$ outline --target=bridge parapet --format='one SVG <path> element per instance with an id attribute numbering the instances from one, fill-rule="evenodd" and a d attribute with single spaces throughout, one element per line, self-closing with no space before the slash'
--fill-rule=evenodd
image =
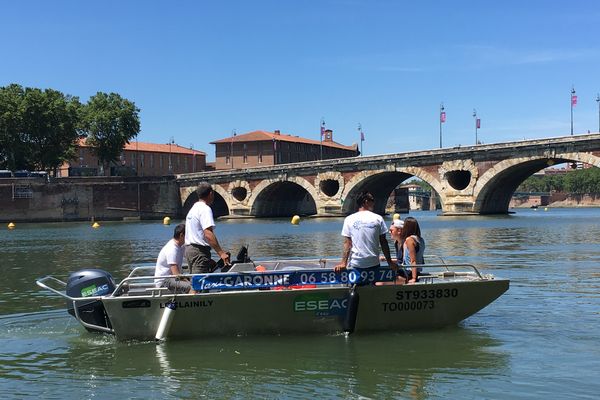
<path id="1" fill-rule="evenodd" d="M 554 163 L 573 161 L 600 166 L 600 133 L 532 140 L 379 155 L 222 171 L 205 172 L 177 175 L 183 206 L 199 181 L 207 181 L 218 187 L 217 193 L 221 196 L 221 214 L 260 216 L 287 216 L 295 214 L 323 215 L 345 215 L 355 210 L 354 199 L 361 190 L 370 190 L 378 200 L 375 209 L 383 214 L 387 199 L 396 186 L 411 177 L 418 177 L 431 185 L 439 198 L 443 214 L 472 214 L 507 213 L 511 195 L 521 182 L 532 174 Z"/>

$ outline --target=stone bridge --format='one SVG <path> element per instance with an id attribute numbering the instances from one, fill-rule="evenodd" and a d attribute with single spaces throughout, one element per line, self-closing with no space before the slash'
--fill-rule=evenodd
<path id="1" fill-rule="evenodd" d="M 600 167 L 600 133 L 592 134 L 421 151 L 290 164 L 253 168 L 177 175 L 177 180 L 184 214 L 197 199 L 195 188 L 199 181 L 209 181 L 213 186 L 217 194 L 213 209 L 216 216 L 288 217 L 295 214 L 323 216 L 346 215 L 356 210 L 355 198 L 362 190 L 369 190 L 376 198 L 375 212 L 384 213 L 386 203 L 394 188 L 411 177 L 417 177 L 431 185 L 437 194 L 444 214 L 492 214 L 507 213 L 511 196 L 523 181 L 536 172 L 552 165 L 567 162 L 577 162 Z"/>

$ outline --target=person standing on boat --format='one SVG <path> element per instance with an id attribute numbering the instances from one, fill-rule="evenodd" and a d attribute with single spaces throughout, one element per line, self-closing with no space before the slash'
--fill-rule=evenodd
<path id="1" fill-rule="evenodd" d="M 357 199 L 358 211 L 345 218 L 342 231 L 342 235 L 344 239 L 343 253 L 341 263 L 334 267 L 334 271 L 339 272 L 348 268 L 366 269 L 379 267 L 379 251 L 380 247 L 388 264 L 394 271 L 398 270 L 397 264 L 391 260 L 389 247 L 386 236 L 388 230 L 383 218 L 379 215 L 373 212 L 375 201 L 373 195 L 368 192 L 362 192 Z"/>
<path id="2" fill-rule="evenodd" d="M 404 225 L 401 232 L 400 239 L 403 244 L 403 265 L 411 267 L 408 271 L 409 277 L 408 283 L 414 283 L 418 281 L 418 275 L 421 270 L 422 269 L 415 266 L 424 264 L 424 260 L 425 242 L 421 235 L 420 227 L 416 219 L 412 217 L 407 217 L 404 221 Z"/>
<path id="3" fill-rule="evenodd" d="M 188 265 L 192 274 L 212 272 L 215 268 L 216 263 L 211 258 L 211 248 L 216 252 L 226 265 L 230 265 L 230 257 L 228 253 L 222 249 L 214 232 L 215 224 L 211 207 L 215 194 L 213 189 L 208 182 L 201 182 L 196 191 L 199 199 L 192 207 L 186 216 L 185 255 Z"/>
<path id="4" fill-rule="evenodd" d="M 173 238 L 167 242 L 160 252 L 157 259 L 155 270 L 155 277 L 176 276 L 181 275 L 182 271 L 181 269 L 183 261 L 184 254 L 185 228 L 185 224 L 178 224 L 175 228 Z M 171 277 L 162 279 L 156 279 L 155 283 L 157 287 L 167 287 L 171 292 L 178 293 L 187 293 L 191 291 L 191 285 L 189 279 L 177 277 Z"/>

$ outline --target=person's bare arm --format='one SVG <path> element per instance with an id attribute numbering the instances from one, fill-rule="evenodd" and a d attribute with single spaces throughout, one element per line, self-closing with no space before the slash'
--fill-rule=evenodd
<path id="1" fill-rule="evenodd" d="M 226 264 L 230 263 L 229 255 L 222 249 L 218 241 L 216 236 L 213 231 L 213 226 L 208 228 L 204 229 L 204 235 L 206 240 L 210 246 L 219 256 Z"/>
<path id="2" fill-rule="evenodd" d="M 380 235 L 379 239 L 381 248 L 384 255 L 385 259 L 392 270 L 396 271 L 398 269 L 397 265 L 391 258 L 389 246 L 386 237 L 385 233 L 384 235 Z"/>
<path id="3" fill-rule="evenodd" d="M 412 237 L 406 238 L 406 243 L 409 254 L 411 269 L 412 276 L 408 283 L 413 283 L 417 281 L 417 275 L 418 273 L 416 265 L 417 265 L 417 256 L 416 245 L 415 241 Z"/>
<path id="4" fill-rule="evenodd" d="M 181 274 L 181 272 L 177 264 L 171 264 L 169 265 L 170 269 L 171 275 L 177 275 Z"/>
<path id="5" fill-rule="evenodd" d="M 345 269 L 346 269 L 348 262 L 352 245 L 352 241 L 350 237 L 344 237 L 343 249 L 343 253 L 341 262 L 333 268 L 335 272 L 339 272 Z"/>

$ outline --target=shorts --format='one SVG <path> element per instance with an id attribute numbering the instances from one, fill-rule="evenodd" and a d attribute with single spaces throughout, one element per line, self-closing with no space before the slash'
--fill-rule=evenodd
<path id="1" fill-rule="evenodd" d="M 189 293 L 191 289 L 191 283 L 189 280 L 185 279 L 170 278 L 166 278 L 163 282 L 162 287 L 166 287 L 173 293 L 182 294 Z"/>
<path id="2" fill-rule="evenodd" d="M 185 246 L 185 257 L 187 261 L 190 274 L 201 274 L 213 272 L 216 266 L 216 262 L 211 259 L 210 247 L 206 246 L 190 245 Z"/>
<path id="3" fill-rule="evenodd" d="M 360 271 L 359 273 L 363 271 L 375 270 L 379 268 L 380 266 L 378 263 L 377 265 L 369 267 L 363 268 L 359 268 L 355 267 L 350 269 L 354 269 L 356 271 Z M 375 285 L 375 282 L 370 282 L 364 281 L 361 279 L 359 279 L 357 283 L 356 281 L 356 286 L 360 286 Z"/>

